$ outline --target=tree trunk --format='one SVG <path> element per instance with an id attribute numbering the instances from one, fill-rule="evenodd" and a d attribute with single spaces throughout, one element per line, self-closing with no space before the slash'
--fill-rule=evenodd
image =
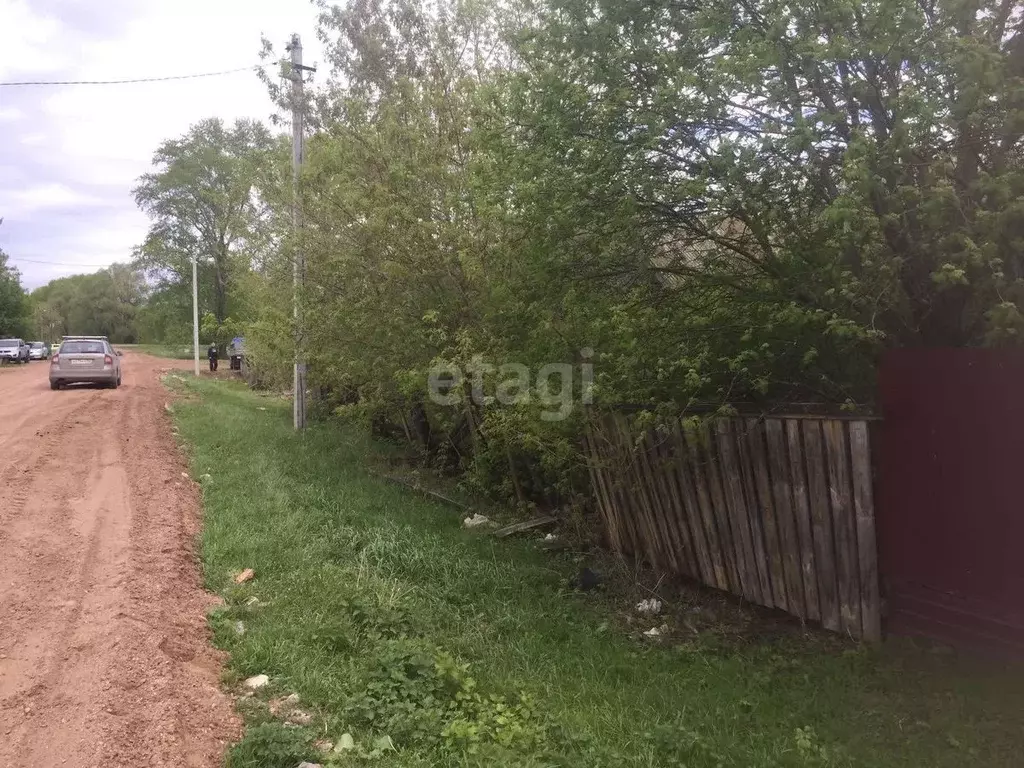
<path id="1" fill-rule="evenodd" d="M 227 257 L 226 248 L 222 248 L 220 253 L 217 254 L 214 259 L 215 281 L 215 306 L 214 310 L 215 316 L 219 325 L 223 323 L 227 316 L 227 286 L 226 263 Z"/>

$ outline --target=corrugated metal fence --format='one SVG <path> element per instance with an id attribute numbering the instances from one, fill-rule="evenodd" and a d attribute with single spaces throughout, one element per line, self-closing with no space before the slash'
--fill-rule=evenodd
<path id="1" fill-rule="evenodd" d="M 856 638 L 878 640 L 881 632 L 868 424 L 865 420 L 809 417 L 720 418 L 698 424 L 678 421 L 660 429 L 636 433 L 622 413 L 595 414 L 589 419 L 586 439 L 592 483 L 611 548 L 646 559 L 652 566 L 682 574 L 762 605 L 777 608 Z"/>

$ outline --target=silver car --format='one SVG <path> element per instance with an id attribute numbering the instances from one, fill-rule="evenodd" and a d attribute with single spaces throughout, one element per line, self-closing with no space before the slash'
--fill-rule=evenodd
<path id="1" fill-rule="evenodd" d="M 38 341 L 29 342 L 29 354 L 30 360 L 44 360 L 48 358 L 50 354 L 49 348 L 45 343 Z"/>
<path id="2" fill-rule="evenodd" d="M 82 382 L 93 383 L 113 388 L 119 387 L 121 383 L 121 353 L 114 350 L 106 337 L 88 336 L 64 336 L 58 352 L 52 355 L 50 362 L 49 379 L 51 389 L 56 390 L 67 384 Z"/>
<path id="3" fill-rule="evenodd" d="M 8 339 L 0 339 L 0 362 L 28 363 L 29 359 L 29 346 L 21 339 L 12 338 Z"/>

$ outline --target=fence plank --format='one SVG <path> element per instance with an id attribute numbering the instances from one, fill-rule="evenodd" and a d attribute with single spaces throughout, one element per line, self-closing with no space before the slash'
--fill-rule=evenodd
<path id="1" fill-rule="evenodd" d="M 701 428 L 701 442 L 706 462 L 706 474 L 715 520 L 717 524 L 723 559 L 731 591 L 738 595 L 745 595 L 743 582 L 740 574 L 739 559 L 729 518 L 729 513 L 724 494 L 719 463 L 712 432 L 706 421 Z"/>
<path id="2" fill-rule="evenodd" d="M 676 516 L 673 509 L 673 499 L 665 490 L 664 480 L 666 472 L 659 466 L 658 451 L 651 429 L 645 429 L 638 453 L 639 465 L 645 484 L 648 488 L 659 529 L 662 533 L 662 550 L 666 559 L 671 565 L 673 571 L 677 573 L 687 573 L 687 551 L 675 523 Z"/>
<path id="3" fill-rule="evenodd" d="M 602 456 L 605 482 L 610 497 L 617 512 L 617 517 L 621 538 L 622 552 L 641 557 L 642 547 L 638 539 L 635 523 L 635 513 L 631 502 L 625 491 L 625 476 L 620 469 L 623 465 L 621 442 L 614 427 L 613 419 L 609 418 L 599 423 Z"/>
<path id="4" fill-rule="evenodd" d="M 861 638 L 859 571 L 856 543 L 856 532 L 852 505 L 845 423 L 835 420 L 827 420 L 822 423 L 828 457 L 829 473 L 837 563 L 842 629 L 857 639 Z"/>
<path id="5" fill-rule="evenodd" d="M 829 494 L 827 472 L 823 447 L 820 420 L 802 420 L 810 512 L 812 521 L 816 568 L 818 573 L 818 592 L 822 624 L 825 628 L 837 632 L 841 630 L 841 623 L 837 581 L 831 508 Z"/>
<path id="6" fill-rule="evenodd" d="M 715 577 L 714 586 L 726 591 L 730 591 L 730 584 L 709 491 L 709 483 L 705 472 L 707 464 L 699 450 L 699 438 L 684 429 L 681 433 L 687 446 L 690 466 L 692 472 L 702 526 Z"/>
<path id="7" fill-rule="evenodd" d="M 764 605 L 771 607 L 781 607 L 776 600 L 772 583 L 769 555 L 766 549 L 763 528 L 764 508 L 758 496 L 754 464 L 751 458 L 749 427 L 742 419 L 734 419 L 733 424 L 738 452 L 738 458 L 746 502 L 746 507 L 757 573 Z"/>
<path id="8" fill-rule="evenodd" d="M 821 616 L 817 586 L 817 575 L 804 464 L 804 448 L 801 438 L 800 421 L 787 419 L 785 423 L 789 452 L 794 514 L 796 521 L 799 540 L 800 558 L 806 607 L 808 619 L 819 621 Z"/>
<path id="9" fill-rule="evenodd" d="M 638 510 L 638 518 L 642 526 L 641 532 L 644 544 L 644 551 L 649 564 L 656 569 L 662 568 L 671 571 L 671 564 L 665 556 L 666 548 L 665 535 L 659 520 L 659 514 L 642 470 L 643 451 L 634 439 L 630 423 L 626 417 L 622 417 L 619 423 L 622 439 L 622 444 L 627 454 L 627 461 L 624 466 L 628 469 L 630 480 L 630 494 Z"/>
<path id="10" fill-rule="evenodd" d="M 651 566 L 657 570 L 665 565 L 660 546 L 663 540 L 659 530 L 656 515 L 648 495 L 648 491 L 640 469 L 640 452 L 634 442 L 628 418 L 617 414 L 614 418 L 621 445 L 624 450 L 625 460 L 622 466 L 630 480 L 629 496 L 636 510 L 636 521 L 638 525 L 639 540 L 643 554 Z"/>
<path id="11" fill-rule="evenodd" d="M 696 492 L 691 460 L 679 422 L 675 421 L 672 426 L 673 446 L 680 458 L 672 477 L 681 493 L 686 520 L 699 565 L 703 583 L 717 587 L 718 582 L 701 517 L 701 511 Z"/>
<path id="12" fill-rule="evenodd" d="M 584 446 L 587 457 L 587 464 L 594 492 L 597 499 L 597 506 L 607 537 L 610 548 L 614 551 L 618 552 L 622 551 L 619 535 L 617 513 L 605 487 L 600 455 L 593 438 L 593 427 L 590 420 L 586 419 L 584 426 Z"/>
<path id="13" fill-rule="evenodd" d="M 681 549 L 680 572 L 694 579 L 702 580 L 702 574 L 697 554 L 690 534 L 684 498 L 677 485 L 674 468 L 683 458 L 676 453 L 671 433 L 666 433 L 658 436 L 648 433 L 648 440 L 653 460 L 652 469 L 656 472 L 658 486 L 670 518 L 670 524 Z"/>
<path id="14" fill-rule="evenodd" d="M 757 492 L 763 514 L 763 523 L 765 544 L 769 557 L 772 580 L 772 589 L 775 605 L 782 610 L 790 611 L 790 599 L 785 578 L 785 569 L 780 542 L 771 476 L 767 464 L 767 444 L 764 423 L 750 418 L 747 422 L 748 439 L 754 464 Z"/>
<path id="15" fill-rule="evenodd" d="M 867 424 L 862 421 L 855 421 L 848 424 L 850 442 L 853 484 L 853 493 L 859 562 L 862 629 L 864 639 L 873 642 L 881 641 L 881 623 L 875 526 L 869 441 Z"/>
<path id="16" fill-rule="evenodd" d="M 764 596 L 761 592 L 747 512 L 747 501 L 744 494 L 742 477 L 738 460 L 738 450 L 729 419 L 718 419 L 714 426 L 726 502 L 733 536 L 738 568 L 743 588 L 743 594 L 751 601 L 761 605 L 765 604 Z"/>
<path id="17" fill-rule="evenodd" d="M 769 464 L 771 476 L 787 592 L 789 612 L 806 619 L 807 612 L 804 598 L 800 565 L 799 541 L 793 513 L 785 441 L 782 423 L 778 418 L 765 419 L 765 427 L 769 449 Z"/>

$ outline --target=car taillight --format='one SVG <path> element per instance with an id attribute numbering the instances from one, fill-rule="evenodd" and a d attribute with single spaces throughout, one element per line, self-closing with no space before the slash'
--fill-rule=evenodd
<path id="1" fill-rule="evenodd" d="M 104 358 L 104 364 L 107 365 L 111 365 L 113 364 L 113 360 L 111 356 L 109 355 L 105 355 Z"/>
<path id="2" fill-rule="evenodd" d="M 51 364 L 55 364 L 59 362 L 59 354 L 56 353 L 51 356 Z"/>

